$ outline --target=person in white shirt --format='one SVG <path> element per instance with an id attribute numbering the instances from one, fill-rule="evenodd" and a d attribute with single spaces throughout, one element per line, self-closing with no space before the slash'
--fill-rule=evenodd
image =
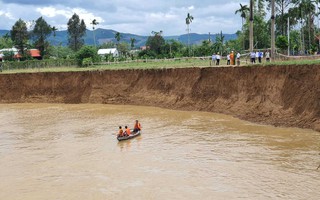
<path id="1" fill-rule="evenodd" d="M 265 54 L 266 60 L 266 62 L 270 62 L 270 52 L 268 50 Z"/>
<path id="2" fill-rule="evenodd" d="M 255 62 L 256 54 L 253 50 L 252 52 L 250 52 L 251 63 L 254 64 Z"/>
<path id="3" fill-rule="evenodd" d="M 230 54 L 227 54 L 227 65 L 230 65 Z"/>
<path id="4" fill-rule="evenodd" d="M 219 65 L 221 57 L 219 53 L 219 51 L 216 55 L 216 65 Z"/>
<path id="5" fill-rule="evenodd" d="M 216 55 L 214 54 L 212 54 L 212 63 L 213 65 L 216 61 Z M 210 65 L 211 65 L 211 64 L 210 63 Z"/>
<path id="6" fill-rule="evenodd" d="M 240 66 L 240 60 L 241 54 L 238 52 L 236 56 L 237 64 L 237 66 Z"/>

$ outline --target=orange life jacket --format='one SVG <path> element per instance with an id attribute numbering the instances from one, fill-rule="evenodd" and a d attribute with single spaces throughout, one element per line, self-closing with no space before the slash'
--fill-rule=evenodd
<path id="1" fill-rule="evenodd" d="M 137 123 L 135 123 L 134 128 L 135 129 L 141 130 L 141 126 L 139 122 Z"/>
<path id="2" fill-rule="evenodd" d="M 121 138 L 123 135 L 123 130 L 121 129 L 120 128 L 118 136 L 119 135 Z"/>
<path id="3" fill-rule="evenodd" d="M 128 136 L 132 133 L 131 132 L 130 128 L 128 128 L 127 127 L 126 132 Z"/>

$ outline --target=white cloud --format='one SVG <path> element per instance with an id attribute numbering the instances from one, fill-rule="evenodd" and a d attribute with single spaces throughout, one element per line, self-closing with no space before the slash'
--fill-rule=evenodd
<path id="1" fill-rule="evenodd" d="M 76 14 L 79 15 L 80 19 L 83 19 L 85 22 L 87 26 L 87 28 L 91 28 L 89 27 L 88 27 L 92 21 L 92 20 L 96 19 L 99 23 L 103 23 L 104 21 L 102 17 L 96 16 L 92 13 L 91 13 L 86 10 L 82 8 L 71 8 L 57 9 L 51 6 L 47 7 L 45 7 L 37 8 L 36 11 L 40 13 L 43 16 L 50 18 L 54 18 L 59 15 L 64 17 L 66 20 L 66 21 L 70 19 L 70 18 L 74 13 L 78 13 Z M 58 27 L 68 27 L 64 24 L 59 24 Z"/>
<path id="2" fill-rule="evenodd" d="M 65 10 L 59 10 L 51 6 L 47 7 L 39 7 L 35 10 L 38 12 L 43 16 L 51 18 L 58 16 L 56 15 L 61 15 L 66 17 L 71 16 L 69 15 L 73 13 L 72 12 Z"/>
<path id="3" fill-rule="evenodd" d="M 196 8 L 194 6 L 190 6 L 189 5 L 188 10 L 194 10 Z"/>

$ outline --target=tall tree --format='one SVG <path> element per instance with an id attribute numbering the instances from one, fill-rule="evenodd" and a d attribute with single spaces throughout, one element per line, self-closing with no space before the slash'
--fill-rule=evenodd
<path id="1" fill-rule="evenodd" d="M 115 36 L 116 42 L 117 40 L 117 45 L 119 45 L 121 39 L 121 35 L 120 32 L 116 32 L 114 38 Z"/>
<path id="2" fill-rule="evenodd" d="M 12 41 L 13 41 L 15 46 L 18 47 L 23 56 L 25 53 L 24 49 L 26 48 L 28 42 L 29 36 L 27 29 L 27 27 L 26 22 L 21 19 L 19 19 L 14 25 L 12 28 L 11 33 L 10 31 Z"/>
<path id="3" fill-rule="evenodd" d="M 84 21 L 82 19 L 81 22 L 79 17 L 75 12 L 72 17 L 69 19 L 68 24 L 68 30 L 69 38 L 68 43 L 69 41 L 69 47 L 75 51 L 77 51 L 81 48 L 84 43 L 84 41 L 83 37 L 85 36 L 86 32 L 86 26 Z"/>
<path id="4" fill-rule="evenodd" d="M 190 13 L 188 13 L 186 19 L 185 19 L 187 27 L 188 37 L 188 51 L 190 57 L 190 29 L 189 27 L 192 22 L 194 18 Z"/>
<path id="5" fill-rule="evenodd" d="M 131 49 L 135 48 L 134 47 L 134 43 L 135 45 L 136 39 L 134 38 L 130 38 L 131 45 Z"/>
<path id="6" fill-rule="evenodd" d="M 95 31 L 95 26 L 99 24 L 99 23 L 95 18 L 90 24 L 92 25 L 93 30 L 93 34 L 94 44 L 96 48 L 96 44 Z"/>
<path id="7" fill-rule="evenodd" d="M 301 31 L 301 50 L 303 51 L 307 49 L 309 50 L 315 45 L 313 36 L 315 35 L 315 28 L 314 21 L 315 17 L 318 13 L 316 11 L 316 7 L 318 6 L 319 0 L 292 0 L 293 5 L 294 5 L 292 9 L 290 9 L 290 13 L 293 13 L 295 19 L 300 21 Z"/>
<path id="8" fill-rule="evenodd" d="M 217 50 L 221 53 L 219 54 L 222 54 L 224 49 L 223 48 L 224 44 L 224 40 L 225 36 L 223 34 L 221 30 L 220 34 L 217 34 L 216 37 L 216 41 L 215 45 L 217 46 Z"/>
<path id="9" fill-rule="evenodd" d="M 49 45 L 49 42 L 47 41 L 47 37 L 52 33 L 52 29 L 50 25 L 41 17 L 36 20 L 34 28 L 32 32 L 33 35 L 35 39 L 35 44 L 38 49 L 43 57 L 45 54 L 45 52 Z"/>
<path id="10" fill-rule="evenodd" d="M 289 7 L 290 6 L 292 1 L 290 0 L 276 0 L 275 3 L 276 9 L 279 13 L 276 15 L 279 16 L 276 21 L 276 25 L 281 32 L 281 35 L 286 35 L 287 24 L 287 20 L 288 14 L 286 18 L 286 11 Z"/>
<path id="11" fill-rule="evenodd" d="M 157 31 L 152 31 L 153 36 L 148 37 L 146 44 L 150 49 L 152 51 L 157 55 L 160 55 L 161 53 L 162 48 L 165 44 L 165 41 L 162 35 L 163 31 L 155 32 Z"/>
<path id="12" fill-rule="evenodd" d="M 239 9 L 235 11 L 235 15 L 236 14 L 240 13 L 240 15 L 242 19 L 242 34 L 244 34 L 243 28 L 244 26 L 244 20 L 246 19 L 247 15 L 250 10 L 250 8 L 246 5 L 242 5 L 240 2 L 240 7 Z M 243 38 L 243 49 L 245 49 L 245 41 Z"/>

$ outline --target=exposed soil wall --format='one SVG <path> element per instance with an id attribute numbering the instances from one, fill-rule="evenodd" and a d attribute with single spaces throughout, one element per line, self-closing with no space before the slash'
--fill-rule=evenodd
<path id="1" fill-rule="evenodd" d="M 0 74 L 0 103 L 21 103 L 25 102 L 58 103 L 100 103 L 117 104 L 148 105 L 174 109 L 216 112 L 229 114 L 246 120 L 279 126 L 291 126 L 305 128 L 309 128 L 320 131 L 320 66 L 267 66 L 269 67 L 201 68 L 169 69 L 153 70 L 130 70 L 74 72 L 48 73 L 6 74 Z"/>

